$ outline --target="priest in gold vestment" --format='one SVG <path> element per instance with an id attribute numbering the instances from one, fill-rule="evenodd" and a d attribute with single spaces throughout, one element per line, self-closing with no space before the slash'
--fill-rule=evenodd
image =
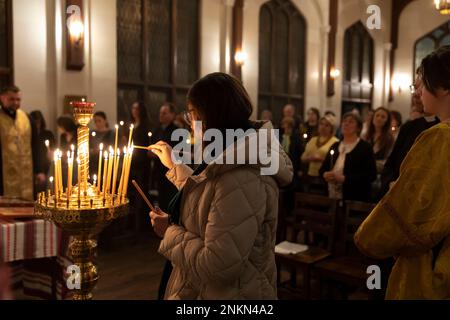
<path id="1" fill-rule="evenodd" d="M 46 177 L 41 167 L 41 162 L 42 152 L 39 152 L 36 130 L 27 114 L 20 109 L 21 95 L 20 89 L 14 86 L 1 88 L 0 95 L 0 169 L 0 195 L 7 197 L 18 197 L 27 200 L 34 200 L 34 184 L 35 178 L 41 182 L 45 181 Z"/>
<path id="2" fill-rule="evenodd" d="M 442 123 L 427 130 L 418 137 L 414 145 L 401 165 L 400 176 L 391 189 L 362 224 L 355 235 L 355 242 L 362 253 L 379 259 L 394 257 L 396 261 L 390 276 L 386 295 L 386 299 L 450 299 L 450 46 L 445 46 L 426 57 L 423 61 L 419 73 L 422 81 L 421 96 L 426 112 L 437 114 Z"/>

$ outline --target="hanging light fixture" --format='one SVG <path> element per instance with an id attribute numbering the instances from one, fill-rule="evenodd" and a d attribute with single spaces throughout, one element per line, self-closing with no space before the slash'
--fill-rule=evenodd
<path id="1" fill-rule="evenodd" d="M 436 8 L 442 15 L 450 14 L 450 0 L 434 0 Z"/>

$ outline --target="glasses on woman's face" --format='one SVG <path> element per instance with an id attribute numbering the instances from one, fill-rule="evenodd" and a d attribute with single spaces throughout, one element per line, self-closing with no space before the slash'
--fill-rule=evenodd
<path id="1" fill-rule="evenodd" d="M 416 93 L 417 89 L 416 89 L 415 85 L 411 85 L 409 86 L 410 90 L 411 94 L 412 94 Z"/>

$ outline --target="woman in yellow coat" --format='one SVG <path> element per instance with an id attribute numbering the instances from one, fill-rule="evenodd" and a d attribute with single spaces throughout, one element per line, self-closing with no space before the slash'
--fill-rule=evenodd
<path id="1" fill-rule="evenodd" d="M 393 184 L 392 188 L 363 223 L 355 235 L 355 243 L 362 252 L 369 256 L 380 258 L 394 257 L 396 261 L 390 276 L 386 295 L 386 299 L 450 299 L 450 45 L 437 50 L 425 58 L 422 62 L 419 75 L 423 82 L 422 99 L 426 112 L 437 115 L 443 122 L 422 133 L 418 138 L 402 164 L 399 179 Z"/>

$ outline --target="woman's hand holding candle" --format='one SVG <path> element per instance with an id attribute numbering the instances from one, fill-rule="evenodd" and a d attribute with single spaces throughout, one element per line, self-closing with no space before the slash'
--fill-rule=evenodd
<path id="1" fill-rule="evenodd" d="M 148 147 L 152 152 L 158 156 L 162 164 L 170 170 L 174 167 L 174 164 L 172 160 L 172 147 L 165 142 L 161 141 L 160 141 L 155 144 Z"/>

